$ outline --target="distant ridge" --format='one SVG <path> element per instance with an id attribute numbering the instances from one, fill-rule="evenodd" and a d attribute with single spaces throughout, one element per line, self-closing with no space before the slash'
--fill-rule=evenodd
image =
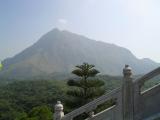
<path id="1" fill-rule="evenodd" d="M 7 59 L 2 62 L 4 67 L 0 73 L 0 77 L 7 78 L 22 79 L 37 77 L 37 76 L 41 77 L 49 75 L 58 73 L 58 75 L 62 73 L 69 74 L 76 64 L 82 64 L 83 62 L 87 62 L 95 65 L 98 70 L 103 74 L 116 75 L 122 75 L 121 71 L 125 64 L 129 64 L 133 68 L 134 74 L 142 74 L 147 72 L 159 66 L 159 64 L 149 59 L 139 59 L 134 56 L 130 51 L 126 49 L 113 44 L 92 40 L 83 36 L 72 33 L 68 31 L 61 31 L 57 29 L 53 29 L 53 30 L 49 32 L 44 35 L 34 44 L 30 47 L 26 49 L 12 58 Z"/>

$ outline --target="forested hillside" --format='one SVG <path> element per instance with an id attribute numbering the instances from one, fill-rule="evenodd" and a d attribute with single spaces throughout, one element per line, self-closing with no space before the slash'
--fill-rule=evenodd
<path id="1" fill-rule="evenodd" d="M 65 99 L 67 99 L 66 91 L 70 88 L 66 85 L 67 80 L 39 80 L 33 81 L 35 80 L 31 80 L 19 81 L 15 80 L 11 82 L 6 82 L 0 85 L 0 120 L 24 120 L 24 119 L 21 118 L 26 118 L 25 120 L 42 120 L 38 117 L 43 114 L 42 118 L 47 115 L 48 116 L 52 117 L 52 115 L 54 111 L 54 106 L 57 100 L 60 100 L 64 104 L 65 112 L 72 111 L 65 106 Z M 109 91 L 117 87 L 121 84 L 121 81 L 119 77 L 100 76 L 97 78 L 105 80 L 106 86 L 106 91 Z M 51 118 L 47 119 L 51 120 Z M 51 115 L 49 114 L 52 113 Z"/>
<path id="2" fill-rule="evenodd" d="M 54 112 L 54 104 L 55 106 L 57 100 L 63 101 L 62 102 L 64 106 L 64 112 L 66 113 L 70 111 L 72 111 L 72 109 L 68 108 L 65 103 L 68 98 L 67 94 L 66 96 L 66 92 L 69 88 L 70 89 L 67 85 L 67 80 L 21 80 L 23 81 L 17 80 L 8 80 L 10 81 L 3 80 L 0 84 L 0 120 L 45 120 L 51 120 Z M 104 75 L 100 75 L 94 78 L 95 79 L 100 79 L 104 81 L 105 83 L 106 92 L 108 92 L 120 86 L 121 86 L 122 81 L 122 77 L 118 76 L 116 77 Z M 157 78 L 154 78 L 150 81 L 146 82 L 142 89 L 145 90 L 159 83 L 160 83 L 160 81 L 159 77 L 155 77 Z"/>

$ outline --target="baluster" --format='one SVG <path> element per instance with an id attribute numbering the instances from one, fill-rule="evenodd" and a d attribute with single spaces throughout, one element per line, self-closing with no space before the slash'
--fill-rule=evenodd
<path id="1" fill-rule="evenodd" d="M 62 120 L 63 116 L 64 118 L 63 105 L 62 106 L 61 101 L 57 101 L 57 105 L 56 103 L 54 110 L 55 108 L 54 119 L 55 120 Z"/>

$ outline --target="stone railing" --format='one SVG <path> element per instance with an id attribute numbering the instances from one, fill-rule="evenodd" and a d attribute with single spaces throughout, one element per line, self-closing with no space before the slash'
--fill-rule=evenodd
<path id="1" fill-rule="evenodd" d="M 135 120 L 138 120 L 145 119 L 153 115 L 158 114 L 160 113 L 160 101 L 159 103 L 160 99 L 160 84 L 158 84 L 144 91 L 141 90 L 142 87 L 145 83 L 146 82 L 159 75 L 160 75 L 160 67 L 152 71 L 140 78 L 134 81 L 134 116 Z"/>
<path id="2" fill-rule="evenodd" d="M 150 72 L 142 77 L 135 80 L 134 83 L 135 84 L 136 84 L 140 87 L 142 87 L 146 81 L 150 80 L 151 79 L 154 77 L 158 76 L 159 74 L 160 76 L 160 67 L 158 67 L 158 68 Z"/>
<path id="3" fill-rule="evenodd" d="M 144 84 L 145 82 L 158 75 L 160 75 L 160 68 L 158 68 L 145 75 L 139 79 L 135 80 L 132 79 L 132 70 L 127 64 L 123 70 L 124 79 L 123 77 L 123 83 L 121 87 L 112 91 L 111 92 L 104 95 L 81 107 L 65 115 L 64 116 L 63 109 L 63 105 L 59 102 L 55 105 L 55 109 L 54 120 L 72 120 L 77 116 L 83 113 L 89 113 L 90 117 L 85 120 L 142 120 L 148 118 L 152 116 L 160 113 L 160 88 L 160 84 L 154 86 L 146 91 L 142 92 L 141 93 L 141 88 Z M 112 99 L 116 100 L 116 104 L 105 110 L 98 113 L 94 115 L 93 109 L 94 111 L 97 107 L 97 106 L 102 104 L 111 99 Z"/>
<path id="4" fill-rule="evenodd" d="M 131 69 L 127 64 L 123 70 L 124 78 L 122 87 L 119 88 L 114 90 L 109 93 L 107 93 L 104 95 L 83 106 L 65 115 L 64 116 L 63 110 L 63 106 L 59 101 L 56 106 L 55 104 L 55 109 L 54 120 L 71 120 L 77 116 L 83 113 L 87 113 L 91 112 L 90 118 L 87 118 L 91 120 L 98 119 L 104 120 L 103 119 L 107 120 L 108 119 L 106 118 L 111 119 L 114 117 L 114 120 L 123 120 L 123 115 L 122 110 L 123 106 L 125 107 L 127 111 L 124 111 L 124 116 L 125 114 L 126 118 L 130 117 L 130 114 L 128 114 L 128 111 L 131 111 L 131 109 L 127 107 L 130 107 L 130 104 L 132 104 L 132 99 L 127 99 L 132 95 L 131 92 L 130 88 L 129 88 L 132 82 L 132 74 Z M 114 99 L 116 103 L 115 105 L 95 115 L 94 115 L 92 111 L 96 109 L 98 105 L 102 104 L 111 99 Z M 122 99 L 122 97 L 126 98 L 126 100 L 124 99 Z M 125 101 L 125 105 L 123 104 Z M 127 92 L 129 91 L 130 93 Z M 132 114 L 131 115 L 132 117 Z"/>
<path id="5" fill-rule="evenodd" d="M 73 111 L 72 112 L 65 115 L 62 120 L 71 120 L 75 117 L 83 113 L 88 113 L 93 111 L 91 110 L 95 110 L 96 109 L 98 105 L 102 104 L 109 100 L 113 99 L 116 100 L 116 103 L 119 99 L 118 100 L 119 94 L 121 90 L 120 88 L 115 90 L 114 90 L 111 92 L 102 96 L 87 104 Z M 92 113 L 93 114 L 89 117 L 93 117 L 95 115 Z"/>
<path id="6" fill-rule="evenodd" d="M 56 118 L 60 117 L 62 120 L 71 120 L 75 117 L 83 113 L 88 113 L 93 111 L 91 110 L 95 110 L 97 107 L 97 106 L 102 104 L 109 100 L 113 99 L 117 101 L 118 101 L 119 94 L 121 90 L 121 88 L 120 88 L 113 90 L 113 91 L 102 96 L 83 106 L 69 113 L 64 116 L 63 111 L 63 105 L 59 102 L 58 101 L 56 105 L 55 106 L 55 111 L 57 111 L 54 115 L 59 117 L 55 117 Z M 94 116 L 93 112 L 90 117 L 96 116 L 95 114 Z M 115 107 L 117 105 L 113 105 L 111 108 Z M 53 119 L 56 120 L 60 120 L 58 119 Z M 110 110 L 109 108 L 108 110 Z"/>

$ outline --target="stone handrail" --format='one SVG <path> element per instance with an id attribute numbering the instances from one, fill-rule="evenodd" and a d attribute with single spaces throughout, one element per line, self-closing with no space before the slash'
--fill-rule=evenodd
<path id="1" fill-rule="evenodd" d="M 64 116 L 63 109 L 63 105 L 59 102 L 55 105 L 55 109 L 54 120 L 72 120 L 77 116 L 82 114 L 83 113 L 90 113 L 89 118 L 85 119 L 86 120 L 137 120 L 141 120 L 149 117 L 159 113 L 160 111 L 160 107 L 159 109 L 160 103 L 159 104 L 160 98 L 160 83 L 154 86 L 147 90 L 141 92 L 141 88 L 144 84 L 147 81 L 159 75 L 160 75 L 160 67 L 139 78 L 135 80 L 133 80 L 132 75 L 132 69 L 128 66 L 130 65 L 125 65 L 125 67 L 123 70 L 123 75 L 124 75 L 121 87 L 103 95 L 100 97 L 77 109 L 65 115 Z M 94 110 L 100 105 L 111 99 L 115 99 L 116 100 L 116 104 L 105 110 L 100 112 L 95 115 L 94 116 L 93 110 Z"/>
<path id="2" fill-rule="evenodd" d="M 158 68 L 150 72 L 142 77 L 135 80 L 134 82 L 138 84 L 140 85 L 138 86 L 141 86 L 148 80 L 160 74 L 160 67 L 158 67 Z"/>
<path id="3" fill-rule="evenodd" d="M 152 87 L 140 93 L 144 96 L 144 95 L 147 96 L 145 95 L 150 95 L 153 89 L 154 91 L 158 88 L 160 88 L 160 83 L 156 85 L 155 85 Z"/>
<path id="4" fill-rule="evenodd" d="M 158 69 L 155 69 L 152 71 L 148 73 L 140 78 L 137 79 L 133 81 L 134 89 L 134 114 L 135 120 L 141 120 L 143 117 L 143 119 L 148 117 L 149 116 L 153 114 L 156 114 L 158 110 L 158 106 L 157 106 L 159 102 L 158 103 L 159 97 L 158 99 L 159 95 L 158 94 L 160 90 L 160 84 L 155 85 L 144 91 L 141 90 L 143 89 L 141 89 L 145 82 L 148 81 L 157 76 L 160 75 L 160 67 L 156 68 Z M 143 113 L 142 111 L 143 108 Z"/>
<path id="5" fill-rule="evenodd" d="M 110 113 L 111 115 L 113 111 L 114 108 L 115 110 L 116 105 L 111 106 L 113 107 L 109 107 L 109 108 L 102 111 L 98 113 L 91 118 L 84 119 L 87 120 L 98 120 L 104 118 L 104 113 L 105 115 L 105 116 L 110 117 Z M 105 119 L 107 119 L 106 117 Z"/>
<path id="6" fill-rule="evenodd" d="M 117 88 L 119 89 L 116 89 L 110 92 L 111 93 L 106 93 L 106 94 L 100 97 L 85 105 L 67 114 L 61 119 L 64 120 L 71 120 L 75 117 L 85 112 L 87 112 L 85 113 L 89 112 L 93 110 L 99 105 L 111 99 L 113 99 L 117 97 L 117 94 L 115 93 L 120 93 L 118 92 L 122 89 L 121 88 Z"/>

